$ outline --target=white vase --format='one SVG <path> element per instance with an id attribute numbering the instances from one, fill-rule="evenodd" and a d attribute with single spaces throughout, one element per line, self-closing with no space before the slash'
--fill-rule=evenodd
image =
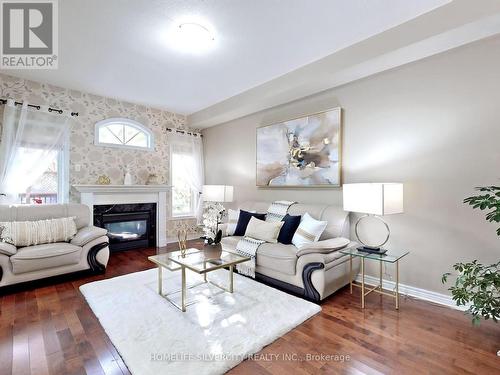
<path id="1" fill-rule="evenodd" d="M 124 177 L 124 185 L 132 185 L 133 183 L 133 181 L 132 176 L 128 170 L 127 170 Z"/>

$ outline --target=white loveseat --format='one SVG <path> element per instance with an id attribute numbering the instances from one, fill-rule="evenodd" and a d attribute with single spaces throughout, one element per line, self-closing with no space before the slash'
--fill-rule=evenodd
<path id="1" fill-rule="evenodd" d="M 321 301 L 336 291 L 349 283 L 349 256 L 341 254 L 338 250 L 323 250 L 302 252 L 293 245 L 286 245 L 279 243 L 265 243 L 259 246 L 256 258 L 256 279 L 266 283 L 288 291 L 313 301 Z M 293 204 L 287 212 L 291 215 L 302 215 L 308 213 L 317 220 L 327 221 L 328 225 L 322 235 L 320 241 L 338 237 L 349 238 L 350 225 L 349 220 L 349 214 L 337 206 L 318 204 Z M 239 205 L 239 209 L 261 213 L 266 213 L 271 202 L 246 202 Z M 221 243 L 223 250 L 234 252 L 237 244 L 241 237 L 235 236 L 227 236 L 222 239 Z M 359 262 L 354 258 L 353 263 L 353 278 L 357 275 L 359 268 Z M 355 246 L 357 243 L 351 242 L 347 247 Z"/>
<path id="2" fill-rule="evenodd" d="M 0 222 L 17 221 L 32 221 L 65 217 L 75 217 L 75 223 L 78 231 L 70 242 L 50 243 L 18 248 L 6 243 L 0 243 L 0 291 L 11 285 L 89 269 L 96 272 L 101 272 L 105 270 L 109 257 L 107 230 L 89 225 L 89 209 L 86 205 L 76 204 L 57 204 L 55 205 L 22 205 L 14 206 L 0 205 Z"/>

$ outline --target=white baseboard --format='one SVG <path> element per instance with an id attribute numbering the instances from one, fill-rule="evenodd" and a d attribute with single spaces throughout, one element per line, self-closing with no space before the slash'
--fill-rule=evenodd
<path id="1" fill-rule="evenodd" d="M 443 294 L 419 288 L 412 286 L 399 283 L 399 293 L 403 295 L 407 295 L 419 299 L 442 305 L 458 310 L 465 311 L 467 308 L 467 306 L 457 306 L 450 296 Z M 365 275 L 365 284 L 372 286 L 379 285 L 379 278 L 367 275 Z M 383 288 L 392 292 L 395 288 L 395 281 L 383 280 Z M 361 276 L 359 273 L 356 278 L 356 281 L 360 283 L 361 281 Z"/>

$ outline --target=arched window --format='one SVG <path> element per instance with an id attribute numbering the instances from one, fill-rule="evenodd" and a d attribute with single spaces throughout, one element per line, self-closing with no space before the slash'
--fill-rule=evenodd
<path id="1" fill-rule="evenodd" d="M 132 120 L 124 118 L 110 118 L 98 122 L 95 126 L 95 144 L 102 146 L 152 150 L 154 146 L 153 143 L 153 135 L 151 131 L 141 124 Z"/>

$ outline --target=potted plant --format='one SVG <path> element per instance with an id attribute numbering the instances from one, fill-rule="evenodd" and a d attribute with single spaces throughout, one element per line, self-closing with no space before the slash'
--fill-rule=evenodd
<path id="1" fill-rule="evenodd" d="M 479 325 L 481 318 L 486 320 L 491 319 L 497 323 L 500 318 L 500 261 L 495 264 L 487 265 L 480 264 L 476 259 L 471 262 L 463 263 L 456 263 L 453 267 L 458 273 L 454 286 L 449 288 L 452 294 L 452 299 L 456 302 L 457 306 L 469 306 L 466 312 L 472 315 L 472 322 Z M 489 186 L 476 188 L 481 194 L 464 199 L 464 203 L 471 205 L 475 209 L 486 210 L 490 211 L 486 215 L 486 221 L 500 223 L 500 187 L 496 186 Z M 451 273 L 445 273 L 442 277 L 442 282 L 446 283 Z M 500 237 L 500 228 L 498 228 L 497 233 Z"/>
<path id="2" fill-rule="evenodd" d="M 215 202 L 206 202 L 205 209 L 203 215 L 203 226 L 204 236 L 200 238 L 205 239 L 205 243 L 209 245 L 216 245 L 220 243 L 222 236 L 222 230 L 219 229 L 219 225 L 225 213 L 225 210 L 221 203 Z"/>

